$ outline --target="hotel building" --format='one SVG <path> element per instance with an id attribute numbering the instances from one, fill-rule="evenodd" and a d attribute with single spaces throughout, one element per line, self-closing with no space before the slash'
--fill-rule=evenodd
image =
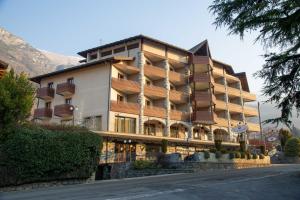
<path id="1" fill-rule="evenodd" d="M 223 145 L 229 148 L 238 147 L 237 136 L 231 129 L 239 123 L 247 124 L 249 133 L 260 131 L 259 124 L 249 122 L 252 117 L 258 117 L 258 110 L 246 104 L 256 100 L 255 94 L 250 93 L 245 72 L 235 73 L 232 66 L 214 59 L 210 52 L 208 42 L 204 41 L 189 50 L 185 49 L 142 35 L 129 38 L 86 50 L 78 53 L 83 59 L 80 65 L 31 78 L 35 82 L 41 86 L 37 91 L 38 102 L 34 114 L 34 119 L 41 123 L 56 123 L 82 125 L 102 135 L 104 139 L 104 155 L 124 154 L 132 156 L 143 156 L 160 151 L 162 139 L 168 140 L 168 152 L 179 152 L 184 154 L 207 148 L 214 147 L 214 130 L 223 129 L 227 133 L 224 137 Z"/>

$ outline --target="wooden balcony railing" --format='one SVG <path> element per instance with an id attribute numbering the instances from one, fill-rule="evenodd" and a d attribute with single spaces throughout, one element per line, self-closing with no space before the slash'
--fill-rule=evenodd
<path id="1" fill-rule="evenodd" d="M 226 102 L 220 100 L 216 100 L 216 106 L 215 104 L 216 108 L 216 109 L 221 110 L 227 110 Z"/>
<path id="2" fill-rule="evenodd" d="M 245 91 L 242 91 L 242 96 L 244 100 L 245 101 L 249 102 L 250 101 L 256 101 L 256 95 Z"/>
<path id="3" fill-rule="evenodd" d="M 260 127 L 259 124 L 255 123 L 253 123 L 247 122 L 248 127 L 248 131 L 251 132 L 259 132 L 260 131 Z"/>
<path id="4" fill-rule="evenodd" d="M 240 90 L 235 88 L 229 87 L 227 87 L 228 95 L 231 96 L 240 97 L 241 95 Z"/>
<path id="5" fill-rule="evenodd" d="M 243 112 L 242 107 L 241 105 L 236 104 L 232 103 L 228 103 L 228 108 L 230 112 L 242 113 Z"/>
<path id="6" fill-rule="evenodd" d="M 212 79 L 210 75 L 209 74 L 201 73 L 196 73 L 191 75 L 190 74 L 189 80 L 190 82 L 194 82 L 207 83 L 212 82 Z"/>
<path id="7" fill-rule="evenodd" d="M 194 91 L 196 92 L 191 95 L 191 100 L 195 102 L 196 102 L 197 106 L 208 106 L 212 104 L 215 104 L 216 102 L 215 94 L 214 96 L 212 93 L 205 91 Z"/>
<path id="8" fill-rule="evenodd" d="M 225 76 L 228 82 L 239 82 L 240 80 L 240 79 L 234 76 L 227 74 Z"/>
<path id="9" fill-rule="evenodd" d="M 168 91 L 164 88 L 152 85 L 144 85 L 144 92 L 145 96 L 155 99 L 164 98 L 166 98 L 167 92 Z"/>
<path id="10" fill-rule="evenodd" d="M 244 112 L 245 116 L 249 117 L 258 116 L 258 110 L 257 109 L 252 107 L 244 106 Z"/>
<path id="11" fill-rule="evenodd" d="M 60 95 L 66 96 L 71 95 L 75 93 L 75 84 L 67 82 L 64 83 L 58 84 L 57 83 L 56 93 Z"/>
<path id="12" fill-rule="evenodd" d="M 59 105 L 56 105 L 54 108 L 54 115 L 60 117 L 65 118 L 74 116 L 73 115 L 73 111 L 74 109 L 72 105 L 68 104 L 63 104 Z"/>
<path id="13" fill-rule="evenodd" d="M 217 125 L 217 126 L 228 127 L 228 119 L 218 117 L 215 121 L 216 121 Z"/>
<path id="14" fill-rule="evenodd" d="M 41 87 L 43 88 L 38 88 L 37 91 L 37 98 L 39 98 L 45 100 L 50 100 L 54 98 L 54 96 L 55 92 L 53 88 L 45 87 Z"/>
<path id="15" fill-rule="evenodd" d="M 170 71 L 169 74 L 169 81 L 176 85 L 182 85 L 186 84 L 186 79 L 185 75 L 172 71 Z"/>
<path id="16" fill-rule="evenodd" d="M 170 118 L 171 120 L 184 121 L 189 121 L 190 116 L 189 113 L 176 110 L 171 110 L 170 113 Z"/>
<path id="17" fill-rule="evenodd" d="M 223 69 L 216 67 L 215 68 L 214 66 L 213 71 L 214 76 L 216 73 L 216 75 L 223 76 L 224 75 L 223 70 Z"/>
<path id="18" fill-rule="evenodd" d="M 169 95 L 170 101 L 174 102 L 175 103 L 182 103 L 187 102 L 188 98 L 188 96 L 183 92 L 174 90 L 170 90 Z"/>
<path id="19" fill-rule="evenodd" d="M 193 56 L 193 59 L 192 60 L 193 64 L 203 64 L 213 66 L 213 63 L 209 56 Z"/>
<path id="20" fill-rule="evenodd" d="M 225 87 L 226 86 L 221 84 L 215 83 L 214 84 L 214 89 L 215 93 L 225 93 L 226 92 Z"/>
<path id="21" fill-rule="evenodd" d="M 34 118 L 37 119 L 47 119 L 52 118 L 52 109 L 50 108 L 37 108 L 39 109 L 35 109 L 34 112 Z"/>
<path id="22" fill-rule="evenodd" d="M 156 80 L 166 78 L 166 71 L 163 69 L 159 67 L 154 66 L 145 64 L 144 67 L 144 75 L 150 78 L 151 79 Z"/>
<path id="23" fill-rule="evenodd" d="M 211 124 L 215 124 L 214 118 L 215 120 L 217 117 L 215 113 L 214 112 L 206 111 L 194 111 L 192 114 L 192 120 L 193 122 L 197 122 L 199 123 L 211 125 Z"/>
<path id="24" fill-rule="evenodd" d="M 124 79 L 112 78 L 112 88 L 116 90 L 126 94 L 130 94 L 139 93 L 140 91 L 140 84 L 137 82 L 129 80 Z"/>
<path id="25" fill-rule="evenodd" d="M 113 65 L 119 70 L 126 74 L 134 74 L 139 73 L 140 69 L 136 67 L 127 65 L 125 64 L 118 63 Z"/>
<path id="26" fill-rule="evenodd" d="M 136 103 L 123 102 L 111 101 L 111 111 L 125 113 L 131 114 L 135 114 L 138 115 L 140 111 L 140 105 Z"/>
<path id="27" fill-rule="evenodd" d="M 148 107 L 144 107 L 144 116 L 155 117 L 162 118 L 166 118 L 166 109 L 160 107 L 150 106 Z"/>

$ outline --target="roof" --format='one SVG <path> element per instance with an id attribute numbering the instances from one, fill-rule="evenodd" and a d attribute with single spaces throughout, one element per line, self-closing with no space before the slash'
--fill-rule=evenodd
<path id="1" fill-rule="evenodd" d="M 207 56 L 211 57 L 211 55 L 207 39 L 203 41 L 190 49 L 189 51 L 193 54 L 198 55 L 196 54 L 201 54 L 203 56 Z"/>
<path id="2" fill-rule="evenodd" d="M 144 39 L 157 43 L 162 44 L 177 50 L 187 53 L 191 53 L 191 52 L 187 50 L 177 46 L 161 41 L 141 34 L 139 35 L 138 35 L 124 39 L 110 43 L 96 47 L 79 52 L 77 53 L 81 56 L 86 57 L 87 55 L 87 53 L 100 49 L 102 49 L 117 45 L 122 44 L 139 39 Z"/>
<path id="3" fill-rule="evenodd" d="M 231 74 L 235 74 L 235 73 L 231 65 L 225 63 L 217 60 L 216 59 L 212 59 L 213 61 L 214 62 L 219 64 L 223 66 L 227 72 L 227 73 Z"/>

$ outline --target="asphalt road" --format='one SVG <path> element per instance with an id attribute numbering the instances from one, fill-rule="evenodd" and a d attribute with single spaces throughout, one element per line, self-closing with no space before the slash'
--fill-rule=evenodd
<path id="1" fill-rule="evenodd" d="M 89 184 L 83 184 L 45 188 L 26 191 L 21 191 L 1 193 L 0 200 L 14 200 L 18 199 L 27 200 L 46 200 L 50 199 L 69 200 L 81 200 L 85 199 L 92 200 L 122 200 L 141 199 L 145 200 L 152 199 L 172 200 L 183 199 L 195 200 L 204 199 L 245 199 L 266 200 L 270 199 L 274 200 L 283 199 L 300 199 L 300 165 L 276 165 L 266 168 L 257 168 L 253 169 L 208 171 L 199 173 L 189 174 L 178 174 L 118 180 L 99 181 Z"/>

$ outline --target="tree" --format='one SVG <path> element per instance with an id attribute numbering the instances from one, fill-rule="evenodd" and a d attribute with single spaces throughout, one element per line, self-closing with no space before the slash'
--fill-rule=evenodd
<path id="1" fill-rule="evenodd" d="M 293 138 L 288 139 L 285 146 L 285 156 L 290 157 L 295 157 L 300 156 L 300 139 L 298 138 L 293 137 Z"/>
<path id="2" fill-rule="evenodd" d="M 281 143 L 281 147 L 284 147 L 288 139 L 292 137 L 292 135 L 290 131 L 286 129 L 281 128 L 279 131 L 279 138 Z"/>
<path id="3" fill-rule="evenodd" d="M 163 153 L 167 153 L 168 141 L 169 140 L 163 139 L 162 141 L 161 148 L 162 146 L 162 151 Z"/>
<path id="4" fill-rule="evenodd" d="M 23 73 L 19 75 L 15 74 L 13 70 L 5 74 L 0 80 L 0 130 L 5 130 L 10 127 L 23 122 L 29 117 L 31 109 L 33 105 L 34 99 L 35 89 L 32 83 L 28 80 L 27 76 Z"/>
<path id="5" fill-rule="evenodd" d="M 268 96 L 267 102 L 274 102 L 281 113 L 281 117 L 266 120 L 265 123 L 277 123 L 281 122 L 285 124 L 289 127 L 291 124 L 292 109 L 295 107 L 298 115 L 300 110 L 300 33 L 300 0 L 275 0 L 271 1 L 261 0 L 214 0 L 209 9 L 216 17 L 214 24 L 218 27 L 227 26 L 231 34 L 237 34 L 243 39 L 245 32 L 258 31 L 259 33 L 255 41 L 260 41 L 268 51 L 273 51 L 277 48 L 277 52 L 266 53 L 264 56 L 266 61 L 263 67 L 260 71 L 256 72 L 255 76 L 265 79 L 263 90 L 264 95 Z"/>
<path id="6" fill-rule="evenodd" d="M 228 134 L 228 132 L 223 129 L 216 129 L 213 131 L 214 135 L 214 139 L 215 147 L 217 151 L 220 151 L 222 147 L 222 140 L 223 142 Z"/>

